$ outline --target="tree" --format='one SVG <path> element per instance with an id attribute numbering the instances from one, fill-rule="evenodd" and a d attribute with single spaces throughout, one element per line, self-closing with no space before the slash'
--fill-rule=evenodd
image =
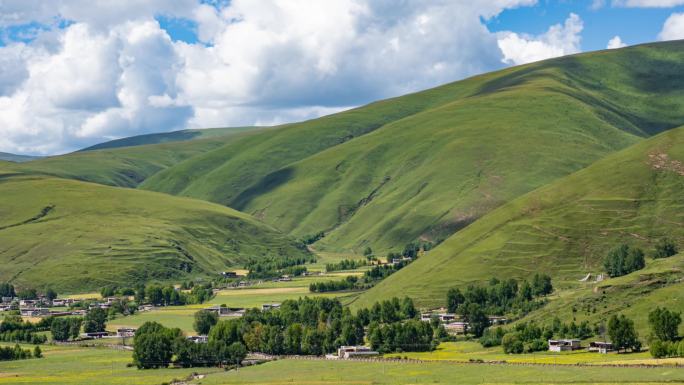
<path id="1" fill-rule="evenodd" d="M 373 251 L 371 247 L 369 246 L 370 247 L 366 247 L 366 248 L 363 253 L 363 254 L 368 260 L 372 260 L 374 255 L 373 256 Z"/>
<path id="2" fill-rule="evenodd" d="M 401 304 L 401 312 L 403 316 L 404 319 L 411 319 L 416 317 L 417 313 L 417 311 L 411 298 L 407 297 L 404 297 Z"/>
<path id="3" fill-rule="evenodd" d="M 678 329 L 681 322 L 681 318 L 680 313 L 676 313 L 665 308 L 659 307 L 649 313 L 648 320 L 654 336 L 662 341 L 676 341 L 678 338 Z"/>
<path id="4" fill-rule="evenodd" d="M 105 310 L 98 307 L 90 309 L 86 315 L 84 321 L 84 332 L 88 333 L 95 332 L 104 332 L 106 327 L 107 314 Z"/>
<path id="5" fill-rule="evenodd" d="M 550 276 L 543 274 L 535 274 L 532 281 L 532 287 L 534 295 L 539 296 L 547 295 L 553 292 L 553 288 Z"/>
<path id="6" fill-rule="evenodd" d="M 641 343 L 638 339 L 638 335 L 635 330 L 633 321 L 623 315 L 618 316 L 614 315 L 609 319 L 608 326 L 608 334 L 614 347 L 619 351 L 629 349 L 633 351 L 639 351 L 641 347 Z"/>
<path id="7" fill-rule="evenodd" d="M 135 293 L 135 301 L 139 303 L 140 304 L 144 303 L 146 296 L 145 290 L 145 286 L 144 284 L 140 284 L 136 286 Z"/>
<path id="8" fill-rule="evenodd" d="M 194 322 L 193 327 L 196 332 L 201 335 L 207 335 L 212 327 L 217 324 L 218 320 L 218 314 L 212 311 L 201 310 L 196 312 L 194 318 Z"/>
<path id="9" fill-rule="evenodd" d="M 674 242 L 667 238 L 662 238 L 655 246 L 655 250 L 653 258 L 666 258 L 677 254 L 678 252 L 677 248 Z"/>
<path id="10" fill-rule="evenodd" d="M 468 332 L 472 334 L 476 337 L 481 337 L 486 329 L 489 325 L 489 320 L 487 316 L 482 309 L 481 306 L 475 303 L 467 303 L 462 306 L 462 314 L 464 319 L 468 324 Z"/>
<path id="11" fill-rule="evenodd" d="M 523 353 L 524 345 L 518 333 L 514 332 L 506 333 L 503 337 L 501 341 L 504 353 L 509 354 L 519 354 Z"/>
<path id="12" fill-rule="evenodd" d="M 450 313 L 456 313 L 459 307 L 465 300 L 465 298 L 461 292 L 458 288 L 451 288 L 447 293 L 447 308 Z"/>
<path id="13" fill-rule="evenodd" d="M 17 294 L 17 298 L 18 297 L 23 300 L 34 300 L 38 298 L 38 295 L 36 290 L 32 288 L 21 289 Z"/>
<path id="14" fill-rule="evenodd" d="M 51 288 L 48 288 L 46 291 L 45 295 L 48 300 L 51 301 L 52 301 L 57 298 L 58 295 L 56 291 Z"/>
<path id="15" fill-rule="evenodd" d="M 642 250 L 637 248 L 630 248 L 627 244 L 623 244 L 610 250 L 604 261 L 604 267 L 607 273 L 612 277 L 616 277 L 624 275 L 643 268 L 645 264 L 644 254 Z"/>
<path id="16" fill-rule="evenodd" d="M 0 297 L 15 297 L 16 295 L 15 289 L 13 285 L 9 283 L 3 282 L 4 283 L 0 283 Z"/>
<path id="17" fill-rule="evenodd" d="M 81 326 L 83 322 L 83 318 L 79 317 L 68 318 L 69 322 L 69 336 L 73 339 L 79 338 L 78 337 L 80 332 Z"/>
<path id="18" fill-rule="evenodd" d="M 52 320 L 51 329 L 52 338 L 57 341 L 65 341 L 69 339 L 70 335 L 70 323 L 68 318 L 56 318 Z"/>
<path id="19" fill-rule="evenodd" d="M 42 356 L 42 351 L 39 346 L 36 345 L 34 349 L 33 354 L 34 358 L 41 358 Z"/>
<path id="20" fill-rule="evenodd" d="M 158 286 L 151 286 L 146 289 L 146 293 L 147 297 L 149 300 L 149 302 L 155 305 L 159 305 L 163 304 L 163 297 L 162 288 Z"/>
<path id="21" fill-rule="evenodd" d="M 173 354 L 171 333 L 159 323 L 153 322 L 146 322 L 137 330 L 134 339 L 134 345 L 133 360 L 136 366 L 141 369 L 152 368 L 166 367 L 171 360 Z"/>

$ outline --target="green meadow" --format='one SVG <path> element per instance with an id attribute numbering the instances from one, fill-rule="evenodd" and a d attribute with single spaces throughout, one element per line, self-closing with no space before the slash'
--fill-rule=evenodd
<path id="1" fill-rule="evenodd" d="M 43 288 L 49 285 L 60 292 L 99 291 L 104 285 L 131 286 L 138 282 L 175 282 L 198 277 L 216 277 L 218 273 L 231 267 L 242 267 L 247 257 L 291 255 L 300 256 L 307 254 L 295 240 L 241 212 L 208 202 L 145 191 L 112 187 L 51 177 L 17 175 L 7 171 L 0 178 L 0 194 L 5 204 L 0 206 L 0 231 L 2 238 L 0 261 L 5 266 L 0 273 L 0 280 L 11 280 L 14 284 Z"/>
<path id="2" fill-rule="evenodd" d="M 622 243 L 642 248 L 648 255 L 652 254 L 655 243 L 666 236 L 684 245 L 684 170 L 681 165 L 684 160 L 684 127 L 665 132 L 603 159 L 584 169 L 505 204 L 451 237 L 405 269 L 391 276 L 360 297 L 354 306 L 366 306 L 380 298 L 388 298 L 400 290 L 423 305 L 442 305 L 448 288 L 495 277 L 528 278 L 536 272 L 545 272 L 552 275 L 557 289 L 572 288 L 589 272 L 595 276 L 603 271 L 603 259 L 608 250 Z M 637 294 L 640 286 L 634 286 Z"/>

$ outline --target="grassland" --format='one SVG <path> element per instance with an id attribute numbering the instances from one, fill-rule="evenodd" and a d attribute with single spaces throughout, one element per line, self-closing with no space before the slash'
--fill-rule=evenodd
<path id="1" fill-rule="evenodd" d="M 184 379 L 194 372 L 215 373 L 221 369 L 210 368 L 146 370 L 142 371 L 134 367 L 126 367 L 132 360 L 130 351 L 121 351 L 103 348 L 87 348 L 67 346 L 53 346 L 45 345 L 41 347 L 45 358 L 26 360 L 0 362 L 0 384 L 31 384 L 60 385 L 64 384 L 75 385 L 107 385 L 111 384 L 142 385 L 158 385 L 164 382 L 169 382 L 173 379 Z M 23 348 L 33 347 L 28 345 Z"/>
<path id="2" fill-rule="evenodd" d="M 391 276 L 360 297 L 354 306 L 365 306 L 374 301 L 403 292 L 424 305 L 442 305 L 447 288 L 494 277 L 528 277 L 536 272 L 546 272 L 552 275 L 559 288 L 569 288 L 588 273 L 601 273 L 603 257 L 609 249 L 623 242 L 640 247 L 651 254 L 654 242 L 665 236 L 672 238 L 681 246 L 684 240 L 684 128 L 678 128 L 664 133 L 607 157 L 584 169 L 515 200 L 492 212 L 456 234 L 406 268 Z"/>
<path id="3" fill-rule="evenodd" d="M 160 133 L 155 133 L 117 139 L 91 146 L 80 151 L 87 151 L 116 148 L 176 142 L 185 142 L 193 140 L 205 139 L 230 136 L 237 134 L 242 134 L 251 131 L 259 130 L 257 127 L 227 127 L 223 128 L 191 129 Z"/>
<path id="4" fill-rule="evenodd" d="M 528 364 L 585 365 L 628 364 L 649 364 L 653 365 L 662 364 L 663 360 L 653 360 L 648 352 L 624 354 L 611 353 L 607 354 L 600 354 L 583 350 L 579 351 L 556 353 L 547 351 L 524 354 L 504 354 L 501 347 L 483 348 L 478 342 L 470 341 L 442 343 L 434 352 L 408 352 L 385 355 L 391 358 L 402 358 L 406 357 L 412 359 L 436 361 L 447 361 L 468 362 L 472 360 L 481 360 L 487 362 L 528 363 Z M 669 360 L 669 364 L 684 364 L 684 359 Z"/>
<path id="5" fill-rule="evenodd" d="M 135 137 L 114 143 L 110 142 L 104 143 L 101 150 L 76 152 L 64 155 L 43 158 L 21 164 L 11 165 L 11 169 L 26 174 L 33 174 L 54 176 L 114 186 L 127 187 L 135 187 L 147 178 L 161 171 L 182 161 L 218 148 L 234 140 L 245 137 L 260 131 L 259 129 L 238 129 L 209 130 L 197 136 L 194 129 L 189 131 L 195 138 L 180 142 L 160 139 L 169 137 L 188 138 L 193 136 L 189 135 L 178 136 L 173 133 L 161 134 L 155 134 L 160 143 L 154 144 L 149 140 L 145 141 Z M 121 143 L 135 146 L 118 148 Z M 152 144 L 142 145 L 148 141 Z M 8 164 L 2 168 L 9 169 Z"/>
<path id="6" fill-rule="evenodd" d="M 307 122 L 288 125 L 237 141 L 180 163 L 149 178 L 142 184 L 143 188 L 218 202 L 251 214 L 295 236 L 325 231 L 329 234 L 315 245 L 320 249 L 361 251 L 368 244 L 379 252 L 396 249 L 415 239 L 441 240 L 512 199 L 580 169 L 610 153 L 635 143 L 643 138 L 684 123 L 684 90 L 680 74 L 684 68 L 682 42 L 670 42 L 561 58 L 500 71 Z"/>
<path id="7" fill-rule="evenodd" d="M 386 363 L 352 362 L 346 361 L 313 361 L 282 360 L 239 370 L 211 375 L 200 382 L 204 385 L 251 384 L 273 385 L 278 384 L 346 385 L 369 384 L 511 384 L 552 384 L 597 383 L 607 384 L 620 383 L 626 384 L 649 383 L 674 383 L 684 381 L 684 371 L 672 368 L 594 368 L 588 367 L 554 366 L 548 367 L 536 366 L 489 365 L 438 363 L 423 364 L 390 362 Z"/>
<path id="8" fill-rule="evenodd" d="M 307 254 L 294 240 L 242 213 L 211 203 L 150 192 L 105 186 L 57 178 L 20 175 L 5 173 L 0 180 L 0 195 L 4 201 L 0 208 L 0 261 L 4 266 L 0 273 L 0 280 L 8 280 L 20 286 L 42 287 L 51 286 L 62 292 L 80 292 L 99 289 L 106 285 L 131 285 L 136 282 L 175 281 L 201 276 L 213 276 L 229 267 L 241 267 L 247 257 L 290 255 L 294 256 Z"/>

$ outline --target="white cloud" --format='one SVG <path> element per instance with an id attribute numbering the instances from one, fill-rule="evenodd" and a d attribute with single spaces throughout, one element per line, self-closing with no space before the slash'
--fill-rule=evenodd
<path id="1" fill-rule="evenodd" d="M 615 36 L 611 39 L 610 39 L 607 45 L 607 49 L 614 49 L 626 47 L 627 45 L 621 40 L 620 36 Z"/>
<path id="2" fill-rule="evenodd" d="M 483 22 L 505 9 L 534 4 L 536 0 L 492 0 L 473 2 L 440 0 L 413 2 L 346 0 L 234 0 L 220 8 L 188 0 L 107 1 L 61 0 L 34 3 L 23 0 L 6 0 L 0 3 L 0 26 L 25 24 L 33 21 L 52 26 L 30 43 L 11 43 L 0 49 L 0 151 L 31 153 L 57 153 L 71 150 L 110 138 L 182 128 L 277 123 L 311 118 L 382 98 L 430 87 L 502 66 L 502 52 L 506 63 L 518 63 L 578 52 L 582 21 L 574 14 L 562 25 L 552 26 L 547 33 L 537 37 L 510 33 L 499 35 L 489 32 Z M 160 14 L 190 19 L 196 22 L 199 44 L 173 42 L 153 18 Z M 54 28 L 64 18 L 74 23 L 65 28 Z"/>
<path id="3" fill-rule="evenodd" d="M 666 8 L 684 5 L 684 0 L 613 0 L 611 4 L 616 7 L 623 7 L 646 8 Z"/>
<path id="4" fill-rule="evenodd" d="M 510 64 L 522 64 L 579 52 L 580 48 L 581 38 L 580 34 L 583 29 L 583 23 L 578 15 L 571 13 L 565 21 L 563 25 L 559 24 L 551 26 L 547 32 L 538 36 L 533 36 L 511 32 L 503 32 L 499 33 L 498 45 L 503 53 L 503 62 Z"/>
<path id="5" fill-rule="evenodd" d="M 664 24 L 662 29 L 658 36 L 659 40 L 673 40 L 684 39 L 684 13 L 674 13 L 668 17 Z"/>

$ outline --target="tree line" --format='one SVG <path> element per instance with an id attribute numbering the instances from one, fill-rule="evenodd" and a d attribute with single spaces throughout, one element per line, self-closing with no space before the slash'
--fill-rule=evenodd
<path id="1" fill-rule="evenodd" d="M 610 277 L 619 277 L 644 268 L 645 266 L 645 254 L 643 250 L 639 248 L 630 246 L 626 244 L 622 244 L 615 247 L 609 251 L 604 260 L 604 268 Z M 655 245 L 652 255 L 653 259 L 667 258 L 676 255 L 678 251 L 676 244 L 671 239 L 665 238 L 661 238 Z"/>
<path id="2" fill-rule="evenodd" d="M 25 321 L 18 315 L 6 315 L 0 325 L 0 340 L 8 342 L 21 342 L 33 344 L 40 344 L 45 343 L 47 339 L 45 335 L 38 334 L 38 332 L 49 330 L 51 318 L 42 319 L 36 323 Z"/>
<path id="3" fill-rule="evenodd" d="M 309 287 L 309 292 L 324 292 L 350 290 L 360 290 L 367 289 L 373 286 L 378 282 L 401 269 L 411 262 L 406 260 L 394 264 L 380 265 L 375 266 L 364 272 L 361 278 L 354 276 L 348 276 L 340 280 L 332 280 L 328 281 L 311 283 Z"/>
<path id="4" fill-rule="evenodd" d="M 327 272 L 339 271 L 346 270 L 353 270 L 368 265 L 368 261 L 362 259 L 358 260 L 349 259 L 345 259 L 341 261 L 336 263 L 329 263 L 324 266 Z"/>
<path id="5" fill-rule="evenodd" d="M 135 344 L 135 363 L 140 368 L 164 367 L 172 362 L 185 366 L 224 365 L 239 364 L 247 351 L 278 355 L 284 354 L 319 355 L 334 352 L 340 345 L 362 345 L 367 337 L 371 341 L 371 345 L 383 351 L 397 351 L 428 350 L 436 346 L 435 336 L 441 335 L 430 324 L 416 320 L 418 313 L 412 301 L 407 298 L 400 300 L 396 298 L 378 303 L 369 309 L 362 309 L 354 316 L 348 308 L 344 308 L 338 300 L 317 297 L 283 301 L 279 309 L 264 311 L 257 309 L 247 310 L 244 316 L 238 319 L 221 320 L 204 309 L 196 314 L 194 328 L 200 333 L 208 332 L 208 344 L 194 344 L 181 341 L 179 331 L 148 323 L 136 331 Z"/>
<path id="6" fill-rule="evenodd" d="M 34 358 L 42 358 L 42 352 L 39 346 L 35 346 L 33 352 L 28 349 L 23 349 L 17 344 L 13 347 L 0 347 L 0 361 L 18 360 Z"/>
<path id="7" fill-rule="evenodd" d="M 316 258 L 312 255 L 298 257 L 266 257 L 250 258 L 243 267 L 248 270 L 247 279 L 268 279 L 280 277 L 283 275 L 299 276 L 307 271 L 305 264 L 315 262 Z"/>

